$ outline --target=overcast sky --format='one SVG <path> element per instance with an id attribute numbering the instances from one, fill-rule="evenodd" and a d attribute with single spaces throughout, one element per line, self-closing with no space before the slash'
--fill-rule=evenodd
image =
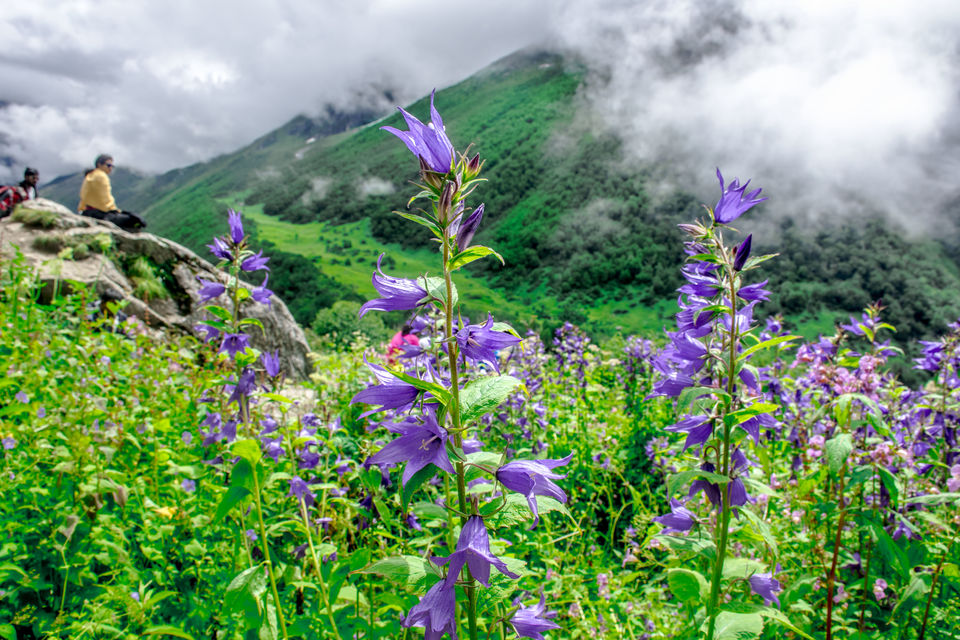
<path id="1" fill-rule="evenodd" d="M 799 207 L 821 206 L 832 198 L 909 212 L 960 193 L 960 88 L 960 3 L 955 0 L 806 0 L 794 3 L 766 0 L 269 0 L 257 2 L 174 0 L 33 1 L 9 3 L 0 16 L 0 99 L 13 103 L 0 111 L 0 156 L 13 156 L 18 163 L 0 181 L 21 175 L 24 162 L 39 167 L 43 180 L 90 165 L 97 152 L 111 152 L 118 163 L 152 172 L 171 169 L 238 148 L 300 113 L 316 112 L 327 102 L 344 107 L 373 100 L 388 88 L 401 104 L 463 79 L 489 63 L 524 46 L 543 44 L 576 53 L 594 71 L 581 94 L 584 126 L 604 125 L 620 132 L 632 157 L 671 167 L 672 177 L 708 195 L 714 165 L 741 177 L 751 176 L 774 195 Z"/>

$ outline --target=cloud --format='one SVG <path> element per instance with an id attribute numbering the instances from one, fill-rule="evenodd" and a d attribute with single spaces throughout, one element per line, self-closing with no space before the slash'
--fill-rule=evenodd
<path id="1" fill-rule="evenodd" d="M 719 165 L 727 176 L 751 177 L 773 198 L 768 207 L 787 215 L 832 215 L 863 209 L 882 211 L 916 228 L 920 213 L 926 226 L 932 226 L 944 201 L 957 196 L 960 152 L 958 87 L 958 43 L 960 4 L 933 0 L 911 3 L 862 0 L 812 0 L 798 4 L 758 0 L 650 0 L 643 2 L 603 0 L 586 5 L 570 0 L 552 22 L 562 45 L 578 53 L 591 70 L 581 95 L 593 114 L 622 136 L 630 158 L 671 168 L 669 177 L 697 193 L 719 195 L 712 168 Z"/>
<path id="2" fill-rule="evenodd" d="M 38 0 L 6 8 L 0 27 L 0 77 L 4 82 L 4 99 L 14 105 L 0 110 L 0 156 L 13 156 L 18 164 L 0 182 L 12 180 L 20 163 L 39 167 L 43 180 L 87 166 L 98 152 L 112 152 L 118 163 L 148 171 L 163 171 L 236 149 L 300 113 L 318 113 L 324 106 L 390 109 L 382 93 L 388 89 L 400 104 L 465 78 L 496 59 L 548 36 L 548 25 L 541 17 L 552 4 L 548 1 L 488 0 L 482 3 L 453 3 L 437 0 L 268 0 L 256 3 L 128 0 L 78 0 L 68 3 Z"/>

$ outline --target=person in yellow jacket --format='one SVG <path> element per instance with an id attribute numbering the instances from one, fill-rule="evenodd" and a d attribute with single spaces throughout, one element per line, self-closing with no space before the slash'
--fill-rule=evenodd
<path id="1" fill-rule="evenodd" d="M 95 159 L 95 168 L 86 172 L 80 191 L 80 202 L 77 209 L 81 215 L 110 222 L 128 231 L 135 231 L 146 226 L 144 222 L 138 215 L 128 212 L 119 210 L 113 197 L 109 178 L 114 166 L 112 155 L 102 154 Z"/>

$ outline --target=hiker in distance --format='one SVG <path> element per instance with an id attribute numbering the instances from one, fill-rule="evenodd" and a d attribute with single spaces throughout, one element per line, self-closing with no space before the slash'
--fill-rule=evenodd
<path id="1" fill-rule="evenodd" d="M 77 210 L 81 215 L 110 222 L 125 230 L 134 232 L 145 227 L 145 223 L 140 216 L 131 212 L 121 211 L 117 206 L 112 195 L 110 176 L 114 167 L 113 157 L 103 153 L 95 159 L 95 167 L 85 173 L 85 177 L 80 189 L 80 202 Z"/>

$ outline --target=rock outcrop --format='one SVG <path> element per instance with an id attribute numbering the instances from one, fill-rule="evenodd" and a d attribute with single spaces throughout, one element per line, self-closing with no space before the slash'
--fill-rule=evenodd
<path id="1" fill-rule="evenodd" d="M 23 253 L 26 264 L 37 272 L 42 285 L 41 294 L 49 297 L 57 286 L 61 290 L 75 282 L 88 286 L 102 298 L 126 301 L 125 312 L 135 315 L 151 327 L 194 333 L 194 327 L 202 317 L 198 277 L 213 281 L 227 282 L 227 275 L 190 250 L 172 241 L 146 232 L 129 233 L 110 223 L 81 216 L 53 201 L 42 198 L 21 203 L 12 216 L 0 220 L 0 262 L 14 257 L 16 246 Z M 244 303 L 243 316 L 260 319 L 265 331 L 252 330 L 251 345 L 263 351 L 279 350 L 283 369 L 289 379 L 306 380 L 311 369 L 305 335 L 283 302 L 274 295 L 270 307 L 251 302 Z M 229 301 L 221 300 L 222 306 L 229 307 Z"/>

